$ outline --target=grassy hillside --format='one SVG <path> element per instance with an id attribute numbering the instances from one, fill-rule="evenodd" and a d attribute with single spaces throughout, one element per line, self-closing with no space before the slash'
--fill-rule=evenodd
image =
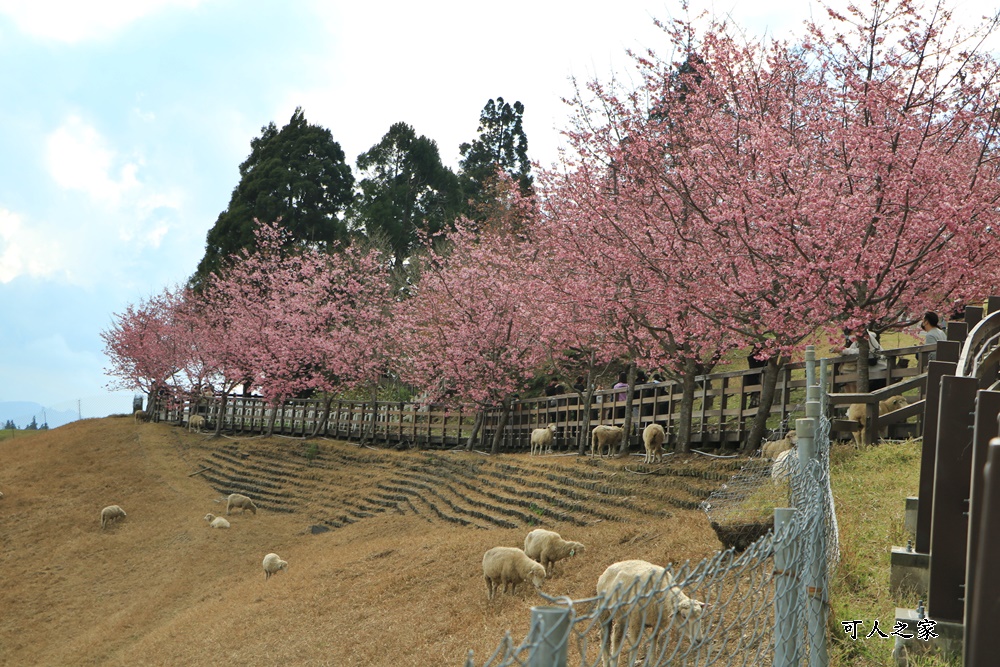
<path id="1" fill-rule="evenodd" d="M 5 579 L 0 591 L 0 665 L 276 665 L 460 665 L 470 647 L 481 663 L 508 630 L 518 640 L 526 634 L 530 607 L 540 599 L 524 592 L 488 604 L 481 576 L 481 554 L 495 545 L 519 546 L 531 526 L 547 526 L 587 545 L 586 553 L 563 565 L 544 590 L 577 598 L 591 596 L 598 576 L 609 563 L 627 558 L 677 562 L 707 556 L 720 547 L 697 503 L 734 471 L 735 461 L 670 458 L 663 475 L 635 476 L 636 462 L 595 462 L 574 457 L 485 456 L 465 453 L 379 451 L 326 440 L 305 442 L 284 438 L 214 439 L 163 424 L 135 424 L 129 417 L 80 421 L 54 430 L 0 442 L 0 563 Z M 847 640 L 840 633 L 839 620 L 878 618 L 888 628 L 896 602 L 888 596 L 889 546 L 902 543 L 902 500 L 916 490 L 919 445 L 907 442 L 859 451 L 839 446 L 834 455 L 834 486 L 842 533 L 843 560 L 832 584 L 833 665 L 887 665 L 892 646 L 889 640 Z M 260 500 L 259 514 L 233 515 L 230 531 L 209 530 L 203 515 L 225 513 L 223 496 L 231 490 L 244 490 Z M 103 532 L 98 525 L 100 508 L 119 503 L 129 514 L 122 523 Z M 265 583 L 260 559 L 273 550 L 289 561 L 289 568 Z"/>
<path id="2" fill-rule="evenodd" d="M 527 455 L 488 458 L 477 454 L 375 451 L 326 440 L 308 444 L 290 439 L 215 440 L 162 424 L 135 424 L 129 417 L 79 421 L 57 429 L 1 442 L 0 561 L 5 583 L 0 589 L 0 665 L 296 664 L 301 665 L 458 665 L 471 647 L 480 661 L 493 651 L 505 631 L 523 638 L 536 596 L 523 593 L 488 604 L 481 575 L 481 554 L 495 545 L 519 546 L 531 525 L 543 525 L 588 545 L 585 553 L 545 584 L 546 591 L 586 598 L 606 564 L 628 557 L 660 562 L 699 559 L 719 547 L 697 504 L 718 482 L 697 477 L 705 461 L 671 463 L 674 474 L 652 478 L 625 472 L 622 463 L 594 463 L 571 457 L 531 461 Z M 254 489 L 262 507 L 258 515 L 233 515 L 230 531 L 210 530 L 202 517 L 208 512 L 224 515 L 223 492 L 232 487 Z M 119 503 L 129 515 L 121 524 L 102 532 L 98 524 L 101 507 Z M 260 559 L 273 550 L 289 561 L 289 569 L 265 582 Z M 330 532 L 311 534 L 315 525 L 329 526 Z"/>

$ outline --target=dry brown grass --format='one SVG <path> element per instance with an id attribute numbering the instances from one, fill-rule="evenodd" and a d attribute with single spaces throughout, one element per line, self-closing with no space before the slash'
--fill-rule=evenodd
<path id="1" fill-rule="evenodd" d="M 481 554 L 495 545 L 521 546 L 534 521 L 587 545 L 585 554 L 560 563 L 544 591 L 579 598 L 592 595 L 597 578 L 608 564 L 630 557 L 663 564 L 708 556 L 720 547 L 702 511 L 684 508 L 720 482 L 699 479 L 698 471 L 727 464 L 675 457 L 659 471 L 674 474 L 641 476 L 626 472 L 622 461 L 594 463 L 574 457 L 533 459 L 521 454 L 488 459 L 477 454 L 374 451 L 322 440 L 307 459 L 304 443 L 287 439 L 215 440 L 163 424 L 135 424 L 130 417 L 80 421 L 36 436 L 1 441 L 0 564 L 5 577 L 0 592 L 0 665 L 276 665 L 460 665 L 471 647 L 480 662 L 495 649 L 505 630 L 520 640 L 527 631 L 530 607 L 542 601 L 531 591 L 488 602 L 481 574 Z M 208 512 L 225 515 L 219 501 L 241 475 L 254 477 L 253 483 L 282 480 L 275 497 L 264 495 L 258 515 L 231 515 L 232 530 L 211 530 L 202 518 Z M 513 518 L 469 503 L 499 504 L 481 491 L 502 495 L 541 484 L 555 489 Z M 366 499 L 380 499 L 378 484 L 421 491 L 375 512 Z M 260 559 L 273 550 L 289 562 L 289 568 L 265 583 Z M 109 504 L 120 504 L 129 516 L 107 531 L 99 528 L 99 510 Z M 579 511 L 555 505 L 559 490 L 577 485 Z M 470 526 L 453 525 L 434 513 L 420 496 L 428 496 L 444 513 L 470 521 Z M 315 536 L 309 526 L 324 521 L 335 526 L 350 511 L 352 523 Z M 508 520 L 517 527 L 505 529 L 450 507 Z M 452 470 L 454 478 L 435 480 L 437 470 Z M 576 521 L 556 519 L 563 510 Z M 607 513 L 604 520 L 584 510 Z M 205 466 L 213 471 L 189 477 Z M 415 485 L 433 488 L 435 497 Z"/>

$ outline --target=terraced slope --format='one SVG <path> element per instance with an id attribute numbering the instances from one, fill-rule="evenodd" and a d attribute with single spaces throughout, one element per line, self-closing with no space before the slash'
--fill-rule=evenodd
<path id="1" fill-rule="evenodd" d="M 287 439 L 216 439 L 162 423 L 139 424 L 127 417 L 80 421 L 30 437 L 0 441 L 0 566 L 5 575 L 0 594 L 0 665 L 99 665 L 113 667 L 188 665 L 415 667 L 464 664 L 471 648 L 480 665 L 508 631 L 519 641 L 527 633 L 531 607 L 543 601 L 532 589 L 487 600 L 481 565 L 483 554 L 494 546 L 521 546 L 530 527 L 544 525 L 586 545 L 586 550 L 559 564 L 542 590 L 580 600 L 594 594 L 597 579 L 610 563 L 631 558 L 675 564 L 712 555 L 720 546 L 703 512 L 694 508 L 728 474 L 731 463 L 691 458 L 646 468 L 634 461 L 593 461 L 576 457 L 483 456 L 474 453 L 373 450 L 339 442 Z M 231 530 L 212 530 L 204 520 L 205 512 L 224 513 L 224 496 L 235 490 L 250 494 L 261 507 L 256 515 L 233 514 Z M 289 562 L 289 569 L 265 581 L 260 560 L 273 551 Z M 98 514 L 108 504 L 121 504 L 129 517 L 104 531 Z"/>
<path id="2" fill-rule="evenodd" d="M 631 461 L 582 459 L 578 457 L 510 455 L 494 458 L 463 452 L 408 452 L 380 451 L 339 442 L 249 439 L 241 441 L 226 440 L 202 451 L 199 461 L 204 479 L 220 494 L 239 492 L 252 496 L 261 508 L 271 511 L 304 514 L 311 522 L 335 529 L 387 512 L 418 517 L 432 523 L 445 523 L 472 528 L 516 528 L 561 523 L 584 527 L 601 521 L 620 522 L 669 517 L 679 509 L 695 510 L 727 474 L 727 463 L 715 463 L 712 469 L 678 461 L 650 467 Z"/>

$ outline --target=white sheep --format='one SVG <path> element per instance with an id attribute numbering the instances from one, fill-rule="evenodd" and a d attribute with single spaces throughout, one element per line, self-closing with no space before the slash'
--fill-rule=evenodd
<path id="1" fill-rule="evenodd" d="M 767 442 L 761 448 L 762 457 L 774 460 L 780 453 L 789 450 L 797 446 L 797 434 L 795 430 L 790 430 L 783 439 Z"/>
<path id="2" fill-rule="evenodd" d="M 542 529 L 535 529 L 526 536 L 523 551 L 530 558 L 542 564 L 546 571 L 546 576 L 551 576 L 556 562 L 563 559 L 571 557 L 584 552 L 585 548 L 582 543 L 564 540 L 557 532 Z"/>
<path id="3" fill-rule="evenodd" d="M 662 448 L 665 438 L 665 430 L 661 425 L 655 423 L 647 425 L 643 431 L 643 440 L 646 453 L 644 463 L 652 463 L 654 459 L 658 462 L 662 462 L 663 455 Z"/>
<path id="4" fill-rule="evenodd" d="M 1 500 L 4 496 L 4 495 L 1 491 L 0 493 L 0 498 Z"/>
<path id="5" fill-rule="evenodd" d="M 134 421 L 137 423 L 148 421 L 149 416 L 147 412 L 143 410 L 139 409 L 134 412 Z"/>
<path id="6" fill-rule="evenodd" d="M 798 455 L 796 447 L 779 453 L 775 458 L 771 470 L 772 479 L 775 485 L 780 483 L 791 476 L 795 466 L 798 465 Z"/>
<path id="7" fill-rule="evenodd" d="M 509 586 L 511 594 L 515 592 L 518 584 L 529 580 L 536 589 L 540 588 L 546 576 L 545 567 L 527 556 L 521 549 L 510 547 L 495 547 L 485 553 L 483 559 L 483 575 L 487 590 L 489 600 L 494 599 L 495 591 L 499 589 L 506 593 Z"/>
<path id="8" fill-rule="evenodd" d="M 609 457 L 614 454 L 614 447 L 619 444 L 623 436 L 624 431 L 621 427 L 604 425 L 599 425 L 592 430 L 592 439 L 591 456 L 595 456 L 595 449 L 599 456 L 603 456 L 603 449 L 607 445 Z"/>
<path id="9" fill-rule="evenodd" d="M 704 637 L 702 622 L 703 610 L 709 606 L 700 601 L 690 598 L 673 582 L 673 578 L 664 568 L 642 560 L 628 560 L 615 563 L 608 567 L 600 577 L 597 584 L 597 593 L 602 598 L 601 605 L 602 656 L 604 667 L 617 667 L 626 627 L 632 654 L 627 664 L 633 663 L 638 651 L 639 637 L 644 627 L 653 627 L 652 644 L 655 650 L 657 640 L 665 628 L 669 629 L 677 617 L 681 632 L 693 643 L 700 643 Z"/>
<path id="10" fill-rule="evenodd" d="M 193 415 L 189 418 L 188 425 L 188 431 L 195 430 L 200 433 L 206 422 L 204 416 L 200 415 Z"/>
<path id="11" fill-rule="evenodd" d="M 287 561 L 283 560 L 275 553 L 268 553 L 263 560 L 263 567 L 265 574 L 265 580 L 268 580 L 271 575 L 275 574 L 280 570 L 287 571 L 288 564 Z"/>
<path id="12" fill-rule="evenodd" d="M 865 404 L 851 404 L 848 409 L 847 414 L 847 419 L 857 421 L 860 425 L 860 429 L 852 434 L 857 448 L 861 448 L 864 443 L 864 433 L 867 421 L 867 412 Z M 901 395 L 897 395 L 880 402 L 878 412 L 880 417 L 888 413 L 905 407 L 909 404 L 906 398 Z M 880 436 L 884 438 L 887 433 L 887 427 L 880 430 Z"/>
<path id="13" fill-rule="evenodd" d="M 530 443 L 531 444 L 530 455 L 536 455 L 536 449 L 539 456 L 546 451 L 551 451 L 554 436 L 557 430 L 557 424 L 551 423 L 546 427 L 533 430 L 531 434 Z"/>
<path id="14" fill-rule="evenodd" d="M 257 511 L 257 507 L 253 501 L 247 496 L 237 493 L 231 493 L 227 499 L 227 515 L 230 515 L 233 508 L 240 509 L 245 513 L 248 509 L 255 515 Z"/>
<path id="15" fill-rule="evenodd" d="M 107 525 L 127 516 L 124 510 L 117 505 L 106 506 L 101 512 L 100 519 L 102 531 Z"/>
<path id="16" fill-rule="evenodd" d="M 204 520 L 208 521 L 211 528 L 224 529 L 228 529 L 232 526 L 229 521 L 222 517 L 217 517 L 211 513 L 205 514 Z"/>

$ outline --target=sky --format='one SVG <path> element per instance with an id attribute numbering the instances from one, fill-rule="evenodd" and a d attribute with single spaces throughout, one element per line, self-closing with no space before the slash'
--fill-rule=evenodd
<path id="1" fill-rule="evenodd" d="M 653 22 L 683 15 L 680 2 L 563 0 L 492 3 L 461 1 L 402 2 L 217 0 L 0 0 L 0 203 L 0 401 L 32 401 L 48 407 L 75 410 L 84 417 L 131 411 L 131 391 L 111 393 L 101 332 L 111 326 L 114 314 L 190 277 L 204 253 L 205 237 L 239 181 L 238 166 L 250 152 L 250 143 L 270 121 L 282 127 L 300 105 L 308 122 L 329 128 L 353 167 L 357 156 L 378 142 L 393 123 L 403 121 L 437 142 L 445 164 L 457 167 L 460 143 L 475 139 L 480 110 L 491 97 L 522 102 L 530 157 L 545 167 L 555 162 L 569 110 L 561 100 L 572 94 L 571 79 L 627 79 L 634 75 L 626 51 L 652 48 L 667 56 L 667 40 Z M 731 16 L 752 34 L 786 35 L 796 31 L 818 6 L 803 0 L 736 1 L 726 4 L 691 3 L 693 8 Z M 960 3 L 967 16 L 982 16 L 979 2 Z"/>

